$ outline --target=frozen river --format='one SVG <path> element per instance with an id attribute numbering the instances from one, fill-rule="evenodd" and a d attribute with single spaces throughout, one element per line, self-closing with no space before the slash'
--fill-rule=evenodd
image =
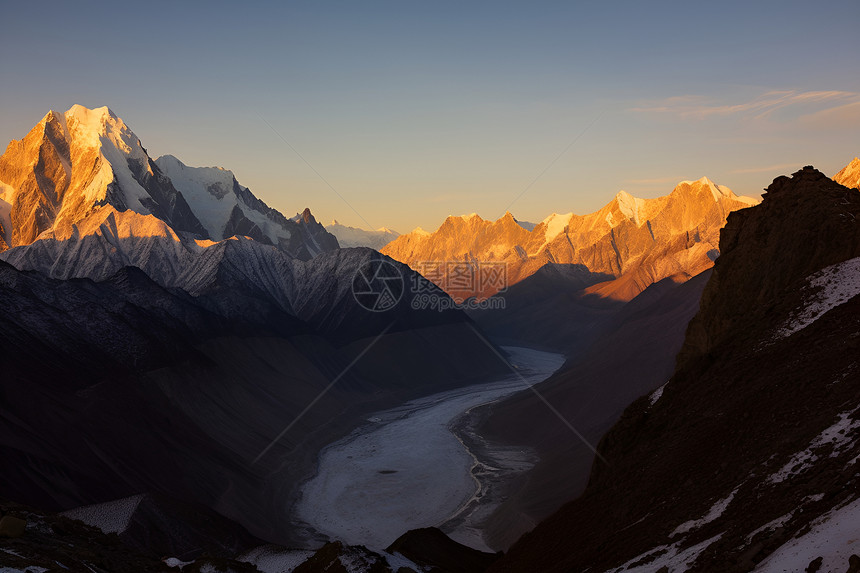
<path id="1" fill-rule="evenodd" d="M 481 487 L 474 470 L 478 461 L 451 430 L 452 423 L 470 409 L 528 389 L 520 377 L 513 374 L 499 381 L 462 388 L 417 399 L 396 408 L 372 414 L 364 425 L 345 438 L 327 447 L 320 455 L 317 474 L 303 485 L 294 516 L 327 537 L 381 551 L 409 529 L 441 525 L 448 521 L 474 500 Z M 511 362 L 530 385 L 540 382 L 561 366 L 564 357 L 557 354 L 516 347 L 505 347 Z M 454 537 L 462 541 L 473 538 L 471 545 L 483 548 L 479 537 L 463 533 Z"/>

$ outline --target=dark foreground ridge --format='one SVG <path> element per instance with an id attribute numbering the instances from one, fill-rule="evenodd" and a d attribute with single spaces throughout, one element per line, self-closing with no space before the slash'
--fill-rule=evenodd
<path id="1" fill-rule="evenodd" d="M 858 499 L 857 465 L 860 394 L 860 297 L 845 295 L 823 307 L 827 312 L 801 329 L 803 313 L 826 298 L 827 285 L 859 280 L 853 261 L 828 271 L 823 280 L 810 285 L 809 277 L 828 267 L 860 257 L 860 192 L 838 185 L 810 166 L 791 176 L 776 178 L 759 206 L 732 213 L 720 239 L 721 254 L 703 294 L 700 310 L 689 326 L 675 374 L 661 393 L 635 401 L 598 446 L 609 464 L 595 464 L 585 493 L 525 535 L 490 571 L 591 571 L 620 570 L 665 571 L 682 565 L 690 571 L 751 571 L 782 546 L 816 527 L 816 521 Z M 795 565 L 799 572 L 822 556 L 813 544 Z M 843 572 L 849 568 L 850 551 L 837 561 L 826 565 Z"/>

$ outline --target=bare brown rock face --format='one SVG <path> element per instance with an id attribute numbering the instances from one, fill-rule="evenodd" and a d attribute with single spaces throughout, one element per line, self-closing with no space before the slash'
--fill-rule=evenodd
<path id="1" fill-rule="evenodd" d="M 597 212 L 583 216 L 572 214 L 550 216 L 529 231 L 519 225 L 510 213 L 495 221 L 487 221 L 476 215 L 448 218 L 436 232 L 429 234 L 417 231 L 401 236 L 383 248 L 382 252 L 417 269 L 429 262 L 463 262 L 478 276 L 481 263 L 503 263 L 507 270 L 507 287 L 530 276 L 547 263 L 584 264 L 592 273 L 603 273 L 625 279 L 596 285 L 589 292 L 621 300 L 629 300 L 649 285 L 667 277 L 680 275 L 689 278 L 710 267 L 717 255 L 719 231 L 730 212 L 755 204 L 756 200 L 737 196 L 728 189 L 703 179 L 679 183 L 670 195 L 649 200 L 637 199 L 622 191 L 608 204 Z M 475 280 L 469 289 L 454 280 L 450 272 L 434 281 L 456 298 L 493 296 L 498 289 Z M 448 265 L 460 272 L 456 265 Z"/>
<path id="2" fill-rule="evenodd" d="M 860 194 L 833 181 L 811 167 L 807 167 L 790 177 L 778 177 L 768 188 L 759 208 L 732 213 L 721 235 L 722 255 L 715 266 L 712 277 L 703 293 L 699 313 L 690 323 L 684 345 L 679 356 L 679 363 L 707 357 L 722 345 L 744 346 L 746 338 L 756 332 L 756 325 L 764 323 L 780 310 L 776 302 L 789 291 L 796 290 L 798 282 L 827 266 L 860 255 L 860 228 L 855 221 L 860 215 Z M 813 225 L 797 225 L 798 211 L 819 223 Z"/>
<path id="3" fill-rule="evenodd" d="M 56 236 L 65 238 L 73 234 L 74 225 L 105 203 L 118 211 L 130 210 L 143 214 L 153 214 L 171 225 L 175 230 L 205 237 L 205 231 L 182 196 L 152 164 L 136 137 L 121 120 L 106 108 L 92 110 L 75 105 L 65 115 L 50 111 L 21 141 L 11 141 L 0 160 L 0 200 L 7 205 L 9 228 L 5 230 L 7 248 L 30 244 L 42 233 L 52 230 Z"/>
<path id="4" fill-rule="evenodd" d="M 22 141 L 11 141 L 0 161 L 0 180 L 16 191 L 13 197 L 5 197 L 10 207 L 10 218 L 11 226 L 7 231 L 8 242 L 13 246 L 32 242 L 40 233 L 52 227 L 71 180 L 71 172 L 65 169 L 64 164 L 70 164 L 69 147 L 65 140 L 56 114 L 51 111 Z"/>

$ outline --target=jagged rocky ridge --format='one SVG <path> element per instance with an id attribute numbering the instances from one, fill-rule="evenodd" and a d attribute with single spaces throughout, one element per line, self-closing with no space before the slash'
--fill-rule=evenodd
<path id="1" fill-rule="evenodd" d="M 529 277 L 547 264 L 584 265 L 590 272 L 608 275 L 610 279 L 592 287 L 592 292 L 619 300 L 630 300 L 649 285 L 671 276 L 691 277 L 710 267 L 717 253 L 718 234 L 729 212 L 756 204 L 756 199 L 737 196 L 729 189 L 703 178 L 697 181 L 680 182 L 668 196 L 645 200 L 636 198 L 622 191 L 603 208 L 589 215 L 553 214 L 530 230 L 525 229 L 509 212 L 496 221 L 488 221 L 475 214 L 459 217 L 448 217 L 433 234 L 418 230 L 401 236 L 385 246 L 382 252 L 419 270 L 426 263 L 456 261 L 468 263 L 477 277 L 480 273 L 480 263 L 503 263 L 506 267 L 508 288 Z M 462 270 L 455 267 L 444 270 L 436 282 L 455 298 L 484 297 L 495 294 L 499 287 L 482 285 L 478 279 L 464 286 L 462 281 L 451 278 Z"/>
<path id="2" fill-rule="evenodd" d="M 274 245 L 306 261 L 321 252 L 332 250 L 339 246 L 335 237 L 323 229 L 308 209 L 290 219 L 268 206 L 238 182 L 232 172 L 218 167 L 189 167 L 173 156 L 165 155 L 155 160 L 155 164 L 168 176 L 179 191 L 190 200 L 207 231 L 207 238 L 218 241 L 235 236 L 247 236 L 261 243 Z"/>
<path id="3" fill-rule="evenodd" d="M 598 446 L 607 463 L 596 461 L 586 491 L 522 538 L 492 571 L 720 571 L 847 570 L 852 549 L 840 531 L 855 522 L 858 493 L 858 403 L 860 322 L 860 193 L 836 183 L 810 167 L 778 179 L 768 188 L 761 205 L 731 214 L 720 241 L 721 255 L 703 293 L 700 311 L 690 323 L 674 376 L 664 388 L 633 403 Z"/>

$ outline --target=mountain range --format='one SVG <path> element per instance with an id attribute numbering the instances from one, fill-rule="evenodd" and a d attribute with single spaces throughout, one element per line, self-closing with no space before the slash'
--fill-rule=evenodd
<path id="1" fill-rule="evenodd" d="M 0 496 L 50 510 L 63 510 L 149 492 L 205 507 L 237 521 L 259 537 L 284 542 L 300 535 L 286 512 L 321 448 L 352 430 L 368 412 L 426 394 L 491 378 L 507 371 L 493 349 L 475 336 L 475 325 L 462 311 L 412 308 L 412 292 L 406 288 L 386 312 L 369 311 L 353 293 L 353 282 L 368 265 L 388 265 L 405 284 L 421 284 L 423 279 L 404 266 L 367 248 L 343 249 L 307 211 L 293 221 L 268 208 L 222 168 L 190 169 L 171 156 L 152 161 L 128 127 L 107 108 L 90 110 L 77 105 L 61 116 L 51 111 L 22 141 L 13 141 L 0 159 L 6 248 L 0 255 L 0 363 L 3 371 L 0 451 L 5 464 Z"/>
<path id="2" fill-rule="evenodd" d="M 76 227 L 88 220 L 95 211 L 99 211 L 98 220 L 105 220 L 111 212 L 153 216 L 179 234 L 196 239 L 218 241 L 237 235 L 248 236 L 264 244 L 271 244 L 305 261 L 317 253 L 337 248 L 337 241 L 318 224 L 308 210 L 290 220 L 267 205 L 238 183 L 230 171 L 218 168 L 190 168 L 171 155 L 153 161 L 135 134 L 107 107 L 91 109 L 76 105 L 63 114 L 51 111 L 21 140 L 11 141 L 0 160 L 0 251 L 32 243 L 38 238 L 70 239 L 80 234 Z"/>
<path id="3" fill-rule="evenodd" d="M 762 204 L 731 214 L 720 240 L 721 255 L 712 269 L 683 284 L 664 281 L 652 285 L 613 317 L 616 327 L 605 330 L 579 359 L 575 356 L 540 388 L 541 399 L 526 393 L 469 413 L 473 423 L 486 425 L 482 438 L 523 446 L 545 440 L 540 457 L 556 461 L 550 471 L 537 466 L 504 490 L 514 500 L 500 506 L 484 534 L 488 542 L 502 543 L 511 534 L 525 533 L 502 555 L 471 571 L 626 571 L 659 573 L 689 571 L 856 571 L 860 563 L 854 544 L 860 494 L 857 487 L 858 434 L 857 361 L 860 332 L 860 190 L 839 184 L 851 168 L 830 179 L 809 166 L 789 177 L 779 177 L 767 188 Z M 579 465 L 587 475 L 570 491 L 568 503 L 523 529 L 518 523 L 524 489 L 539 506 L 565 487 L 571 473 L 557 454 L 570 457 L 567 464 L 577 465 L 576 447 L 594 437 L 599 458 Z M 662 362 L 679 354 L 666 382 L 656 382 L 653 355 Z M 609 404 L 615 414 L 604 430 L 594 433 L 589 426 Z M 558 406 L 558 415 L 585 435 L 576 435 L 546 415 L 545 402 Z M 328 548 L 328 564 L 334 555 L 350 552 Z M 480 442 L 471 450 L 481 456 Z M 437 548 L 436 555 L 451 555 Z"/>
<path id="4" fill-rule="evenodd" d="M 850 548 L 860 497 L 856 481 L 860 320 L 860 158 L 830 179 L 810 166 L 773 182 L 760 200 L 739 196 L 706 178 L 681 182 L 665 197 L 639 200 L 622 191 L 597 213 L 553 215 L 534 225 L 507 214 L 494 222 L 472 215 L 448 218 L 435 232 L 368 231 L 316 221 L 308 208 L 290 219 L 260 200 L 225 168 L 188 166 L 169 154 L 153 160 L 128 126 L 109 109 L 75 106 L 63 114 L 49 112 L 22 140 L 11 142 L 0 160 L 0 513 L 0 550 L 16 562 L 93 570 L 164 570 L 157 555 L 176 555 L 194 561 L 186 570 L 271 571 L 833 571 L 860 566 Z M 507 554 L 482 552 L 457 544 L 436 527 L 409 531 L 381 553 L 325 539 L 290 514 L 304 480 L 314 473 L 321 450 L 376 419 L 367 416 L 422 397 L 515 375 L 500 344 L 548 349 L 564 354 L 565 364 L 537 388 L 465 410 L 450 428 L 475 462 L 469 474 L 479 491 L 467 504 L 493 503 L 477 522 L 483 544 Z M 502 481 L 492 481 L 492 451 L 515 451 L 523 466 Z M 460 310 L 454 302 L 472 298 L 504 301 L 503 308 Z M 502 265 L 506 280 L 489 284 L 473 281 L 486 265 Z M 9 554 L 5 536 L 22 518 L 30 522 Z M 295 551 L 264 542 L 322 548 Z M 384 307 L 366 303 L 379 290 Z M 444 304 L 427 308 L 426 292 Z M 71 519 L 99 524 L 100 532 Z"/>
<path id="5" fill-rule="evenodd" d="M 488 221 L 475 214 L 448 217 L 434 233 L 417 230 L 401 236 L 383 247 L 382 252 L 421 271 L 440 263 L 461 263 L 442 267 L 435 282 L 456 299 L 491 296 L 500 290 L 497 285 L 485 285 L 475 280 L 464 282 L 455 278 L 455 273 L 462 274 L 464 266 L 473 275 L 479 274 L 481 264 L 494 263 L 503 265 L 506 271 L 505 287 L 511 287 L 536 273 L 546 265 L 582 265 L 591 272 L 606 275 L 606 279 L 591 290 L 601 296 L 625 301 L 630 300 L 649 285 L 671 276 L 691 277 L 710 267 L 716 257 L 719 230 L 730 212 L 756 204 L 757 199 L 737 196 L 729 189 L 704 179 L 680 182 L 669 195 L 652 199 L 638 199 L 621 190 L 604 208 L 588 215 L 553 214 L 530 229 L 508 213 L 496 221 Z"/>

